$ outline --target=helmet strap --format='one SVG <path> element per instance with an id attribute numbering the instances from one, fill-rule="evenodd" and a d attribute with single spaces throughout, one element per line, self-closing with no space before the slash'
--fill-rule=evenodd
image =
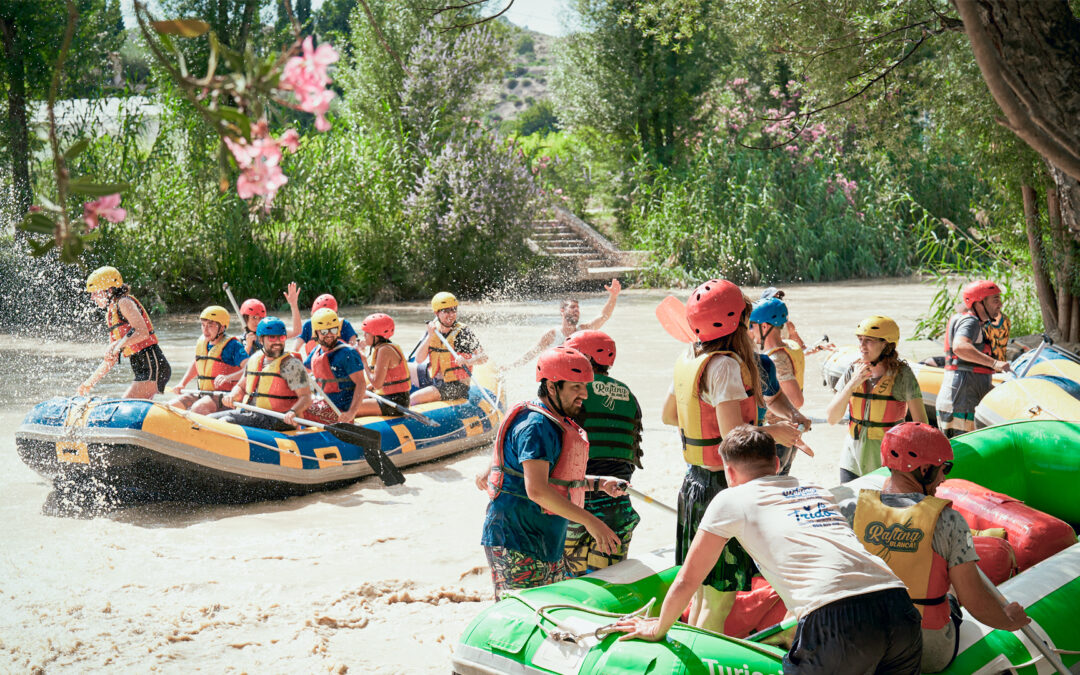
<path id="1" fill-rule="evenodd" d="M 546 397 L 550 405 L 558 414 L 564 418 L 568 416 L 559 399 L 559 393 L 561 389 L 560 382 L 554 382 L 547 380 L 546 382 L 550 383 L 554 390 L 554 395 L 546 386 L 545 389 Z"/>

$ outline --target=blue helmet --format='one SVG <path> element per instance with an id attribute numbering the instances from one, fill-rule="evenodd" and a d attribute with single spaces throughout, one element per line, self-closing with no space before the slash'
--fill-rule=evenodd
<path id="1" fill-rule="evenodd" d="M 750 317 L 750 321 L 754 323 L 764 324 L 768 324 L 775 327 L 782 327 L 787 323 L 788 315 L 788 311 L 785 303 L 777 297 L 771 297 L 766 299 L 760 300 L 754 304 Z"/>
<path id="2" fill-rule="evenodd" d="M 287 332 L 285 324 L 280 318 L 269 316 L 260 320 L 256 330 L 257 337 L 270 336 L 286 336 Z"/>

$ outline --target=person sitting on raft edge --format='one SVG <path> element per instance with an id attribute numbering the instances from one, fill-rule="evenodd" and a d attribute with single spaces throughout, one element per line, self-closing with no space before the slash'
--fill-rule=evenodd
<path id="1" fill-rule="evenodd" d="M 395 324 L 393 318 L 383 312 L 367 315 L 361 324 L 361 347 L 368 349 L 368 358 L 363 361 L 370 388 L 374 393 L 403 408 L 408 408 L 409 404 L 411 384 L 407 358 L 400 346 L 389 340 L 395 334 Z M 358 410 L 358 415 L 403 416 L 403 412 L 386 403 L 370 397 L 366 397 Z"/>
<path id="2" fill-rule="evenodd" d="M 457 298 L 450 292 L 440 292 L 433 296 L 431 303 L 435 318 L 426 324 L 427 339 L 422 341 L 416 353 L 414 363 L 419 364 L 428 358 L 428 376 L 434 383 L 420 388 L 411 394 L 410 405 L 435 401 L 467 398 L 470 382 L 470 365 L 478 365 L 487 361 L 487 357 L 473 331 L 457 320 L 459 305 Z M 421 373 L 417 372 L 418 380 L 422 380 Z"/>
<path id="3" fill-rule="evenodd" d="M 870 673 L 916 675 L 919 671 L 922 648 L 921 617 L 909 598 L 905 586 L 881 559 L 867 551 L 839 512 L 830 491 L 800 482 L 796 477 L 775 475 L 779 465 L 772 437 L 747 424 L 729 431 L 719 447 L 729 488 L 720 492 L 709 504 L 678 575 L 665 596 L 658 618 L 622 618 L 615 626 L 628 634 L 619 640 L 638 638 L 653 641 L 663 640 L 713 567 L 730 539 L 738 539 L 798 622 L 792 647 L 782 658 L 783 674 Z"/>
<path id="4" fill-rule="evenodd" d="M 362 357 L 355 348 L 340 339 L 343 321 L 334 310 L 324 307 L 315 312 L 311 318 L 312 331 L 317 341 L 306 357 L 304 365 L 329 400 L 318 399 L 304 413 L 305 418 L 327 424 L 340 423 L 351 423 L 359 413 L 366 387 L 366 379 Z M 334 407 L 341 412 L 336 414 Z"/>
<path id="5" fill-rule="evenodd" d="M 887 564 L 905 583 L 922 616 L 923 649 L 920 672 L 935 673 L 945 670 L 952 662 L 958 650 L 962 617 L 959 605 L 963 605 L 977 621 L 993 628 L 1016 632 L 1030 621 L 1024 608 L 1014 601 L 1003 609 L 985 585 L 977 566 L 978 559 L 970 529 L 961 514 L 951 508 L 951 502 L 933 496 L 951 469 L 953 450 L 948 440 L 940 430 L 926 423 L 903 423 L 888 430 L 881 443 L 881 463 L 891 471 L 881 491 L 862 489 L 857 498 L 842 501 L 839 508 L 868 552 L 888 556 Z M 907 546 L 892 546 L 872 533 L 883 528 L 900 528 L 921 535 L 914 550 Z M 956 597 L 948 593 L 950 586 L 955 590 Z"/>
<path id="6" fill-rule="evenodd" d="M 312 402 L 311 386 L 307 372 L 300 360 L 285 350 L 286 330 L 284 322 L 277 317 L 269 316 L 260 321 L 257 332 L 264 349 L 249 358 L 244 376 L 222 400 L 223 406 L 231 409 L 211 414 L 215 418 L 245 426 L 281 431 L 295 429 L 295 418 L 303 415 Z M 241 400 L 246 404 L 284 414 L 284 420 L 246 410 L 232 410 L 234 401 Z"/>
<path id="7" fill-rule="evenodd" d="M 616 477 L 587 476 L 589 445 L 586 433 L 573 419 L 588 395 L 587 385 L 593 378 L 591 363 L 582 353 L 568 347 L 554 347 L 540 355 L 535 376 L 539 386 L 536 400 L 518 403 L 502 418 L 486 478 L 478 475 L 477 486 L 487 491 L 490 500 L 486 510 L 481 540 L 492 575 L 496 600 L 509 590 L 541 586 L 563 580 L 567 575 L 564 547 L 568 521 L 582 523 L 594 539 L 597 550 L 611 554 L 621 543 L 610 527 L 583 507 L 586 490 L 602 490 L 615 498 L 624 494 Z"/>
<path id="8" fill-rule="evenodd" d="M 604 286 L 604 290 L 608 292 L 608 298 L 603 306 L 599 315 L 590 321 L 579 325 L 580 313 L 579 301 L 575 298 L 565 298 L 560 305 L 561 320 L 560 324 L 548 330 L 541 338 L 534 348 L 515 361 L 501 368 L 504 371 L 523 365 L 532 361 L 538 354 L 554 345 L 563 344 L 574 333 L 586 330 L 598 330 L 610 319 L 616 306 L 617 298 L 622 288 L 621 284 L 617 278 L 613 278 L 610 284 Z"/>
<path id="9" fill-rule="evenodd" d="M 242 342 L 237 337 L 225 335 L 231 319 L 225 307 L 214 305 L 205 308 L 199 316 L 202 334 L 196 342 L 194 360 L 180 382 L 172 391 L 181 396 L 168 404 L 181 409 L 188 409 L 197 414 L 209 414 L 221 410 L 220 396 L 209 395 L 213 392 L 223 392 L 231 390 L 233 378 L 229 376 L 242 370 L 248 358 Z M 207 393 L 203 395 L 183 394 L 182 390 L 192 381 L 196 379 L 198 391 Z"/>
<path id="10" fill-rule="evenodd" d="M 112 266 L 104 266 L 97 269 L 88 276 L 85 289 L 90 295 L 92 301 L 106 311 L 106 321 L 110 342 L 105 354 L 103 363 L 93 375 L 78 387 L 77 394 L 85 397 L 95 385 L 123 357 L 129 358 L 134 380 L 125 393 L 124 398 L 151 399 L 158 393 L 164 393 L 171 374 L 171 367 L 160 347 L 150 318 L 143 306 L 130 292 L 130 286 L 125 284 L 119 271 Z"/>

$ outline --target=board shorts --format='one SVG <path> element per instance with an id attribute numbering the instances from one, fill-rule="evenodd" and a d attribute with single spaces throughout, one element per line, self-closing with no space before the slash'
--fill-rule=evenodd
<path id="1" fill-rule="evenodd" d="M 982 399 L 992 388 L 992 375 L 961 370 L 952 371 L 945 370 L 936 403 L 936 412 L 939 429 L 949 438 L 975 430 L 975 408 Z"/>
<path id="2" fill-rule="evenodd" d="M 728 486 L 723 470 L 713 471 L 690 464 L 678 495 L 675 552 L 676 564 L 683 564 L 702 519 L 713 497 Z M 722 592 L 751 591 L 752 578 L 756 572 L 756 565 L 737 539 L 729 539 L 713 568 L 702 583 Z"/>
<path id="3" fill-rule="evenodd" d="M 897 588 L 843 598 L 812 611 L 799 621 L 791 649 L 783 656 L 783 674 L 832 675 L 836 673 L 863 673 L 915 675 L 921 672 L 922 638 L 921 617 L 910 600 L 905 589 Z"/>
<path id="4" fill-rule="evenodd" d="M 468 399 L 469 382 L 459 380 L 451 382 L 440 381 L 435 382 L 435 387 L 439 393 L 442 400 Z"/>
<path id="5" fill-rule="evenodd" d="M 165 393 L 167 384 L 171 376 L 171 367 L 158 344 L 153 344 L 131 355 L 129 359 L 135 382 L 154 381 L 157 385 L 158 393 Z"/>
<path id="6" fill-rule="evenodd" d="M 586 492 L 584 508 L 610 527 L 620 539 L 621 543 L 615 552 L 606 554 L 594 548 L 595 540 L 584 525 L 572 522 L 568 525 L 565 544 L 565 556 L 568 576 L 580 576 L 612 565 L 626 558 L 633 531 L 640 521 L 640 516 L 634 509 L 629 496 L 613 497 L 601 491 Z"/>
<path id="7" fill-rule="evenodd" d="M 567 578 L 565 559 L 554 562 L 540 560 L 529 554 L 499 546 L 485 546 L 484 550 L 491 571 L 496 600 L 500 600 L 505 591 L 538 587 L 561 581 Z"/>
<path id="8" fill-rule="evenodd" d="M 399 392 L 397 393 L 381 396 L 384 398 L 402 407 L 408 409 L 410 402 L 410 392 Z M 378 401 L 380 411 L 380 415 L 388 417 L 399 417 L 405 414 L 382 401 Z"/>

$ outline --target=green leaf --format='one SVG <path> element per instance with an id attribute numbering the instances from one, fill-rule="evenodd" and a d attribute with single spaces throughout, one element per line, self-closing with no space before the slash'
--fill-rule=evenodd
<path id="1" fill-rule="evenodd" d="M 198 19 L 176 19 L 172 20 L 158 21 L 150 22 L 155 31 L 163 35 L 173 35 L 185 38 L 193 38 L 204 34 L 210 29 L 210 25 L 207 23 Z"/>
<path id="2" fill-rule="evenodd" d="M 55 240 L 51 238 L 49 240 L 39 243 L 32 240 L 28 240 L 31 250 L 32 257 L 41 257 L 55 246 Z"/>
<path id="3" fill-rule="evenodd" d="M 71 161 L 86 149 L 90 143 L 90 139 L 85 138 L 81 138 L 70 146 L 64 153 L 64 159 L 67 161 Z"/>
<path id="4" fill-rule="evenodd" d="M 236 127 L 245 138 L 250 138 L 251 133 L 250 129 L 251 125 L 251 120 L 244 114 L 235 108 L 227 106 L 220 106 L 213 114 L 225 121 L 230 123 Z"/>
<path id="5" fill-rule="evenodd" d="M 84 234 L 83 233 L 82 238 L 84 242 L 89 243 L 93 242 L 100 238 L 102 234 L 102 230 L 99 228 Z"/>
<path id="6" fill-rule="evenodd" d="M 97 183 L 85 176 L 81 176 L 70 181 L 68 187 L 70 191 L 92 196 L 104 196 L 109 195 L 127 190 L 130 186 L 128 182 L 114 183 Z"/>
<path id="7" fill-rule="evenodd" d="M 19 228 L 25 231 L 42 234 L 53 235 L 57 224 L 50 218 L 40 213 L 31 213 L 19 224 Z"/>

